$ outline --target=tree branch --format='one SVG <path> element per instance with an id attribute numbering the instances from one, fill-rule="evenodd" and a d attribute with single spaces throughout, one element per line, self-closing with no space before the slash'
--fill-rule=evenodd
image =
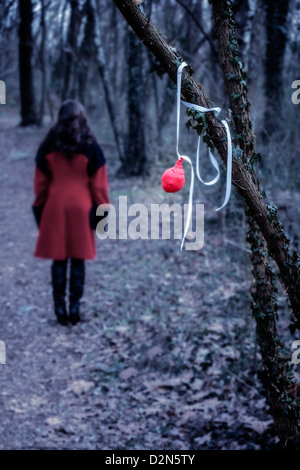
<path id="1" fill-rule="evenodd" d="M 218 59 L 218 54 L 213 42 L 210 37 L 205 31 L 203 27 L 195 15 L 189 7 L 181 0 L 175 0 L 178 4 L 182 6 L 182 7 L 191 17 L 194 21 L 198 28 L 200 30 L 204 37 L 208 42 L 211 48 L 211 50 L 216 59 Z"/>

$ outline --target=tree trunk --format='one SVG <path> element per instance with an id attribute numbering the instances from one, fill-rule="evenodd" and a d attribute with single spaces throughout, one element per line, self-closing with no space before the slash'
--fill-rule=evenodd
<path id="1" fill-rule="evenodd" d="M 54 90 L 57 95 L 63 96 L 64 81 L 66 61 L 65 61 L 64 38 L 64 31 L 67 20 L 66 21 L 69 0 L 63 0 L 63 6 L 59 13 L 58 21 L 59 25 L 57 29 L 58 39 L 58 54 L 55 58 L 55 53 L 53 56 L 54 61 L 53 66 L 51 70 L 50 77 L 51 88 Z M 47 96 L 48 103 L 50 103 L 49 99 L 50 95 L 48 91 Z"/>
<path id="2" fill-rule="evenodd" d="M 247 98 L 247 88 L 245 82 L 246 77 L 240 61 L 234 21 L 232 15 L 231 3 L 224 0 L 214 0 L 212 1 L 217 36 L 219 45 L 220 61 L 232 111 L 232 115 L 235 125 L 239 147 L 243 151 L 242 162 L 255 183 L 260 194 L 264 193 L 260 188 L 260 183 L 254 171 L 255 164 L 259 156 L 255 152 L 255 137 L 249 112 L 250 104 Z M 299 256 L 296 252 L 292 253 L 289 249 L 289 242 L 278 219 L 276 206 L 269 204 L 265 206 L 268 218 L 272 226 L 273 233 L 266 234 L 266 219 L 262 224 L 259 219 L 261 214 L 254 215 L 248 196 L 246 202 L 250 210 L 267 242 L 269 251 L 277 263 L 293 309 L 292 322 L 294 327 L 300 328 L 300 297 L 299 293 L 300 277 L 298 260 Z M 274 238 L 278 236 L 278 248 L 280 252 L 276 251 Z"/>
<path id="3" fill-rule="evenodd" d="M 255 153 L 250 161 L 245 158 L 234 157 L 232 169 L 232 182 L 240 196 L 245 200 L 250 212 L 260 229 L 266 241 L 268 248 L 279 268 L 293 312 L 293 328 L 300 328 L 300 258 L 298 254 L 289 250 L 289 243 L 285 235 L 274 206 L 265 204 L 261 191 L 249 170 L 249 166 L 253 165 L 255 158 Z M 114 2 L 130 25 L 143 42 L 152 52 L 175 83 L 177 79 L 177 67 L 181 58 L 178 52 L 166 42 L 165 38 L 157 32 L 151 24 L 147 25 L 147 19 L 132 0 L 114 0 Z M 182 94 L 186 102 L 194 102 L 205 107 L 211 107 L 209 101 L 202 88 L 195 80 L 192 74 L 192 70 L 189 66 L 183 73 L 182 80 Z M 206 118 L 208 126 L 207 132 L 225 164 L 227 163 L 227 147 L 225 130 L 219 121 L 214 117 L 213 113 L 207 113 Z M 240 108 L 238 113 L 233 110 L 234 114 L 240 114 L 241 118 L 238 125 L 241 130 L 241 149 L 247 148 L 246 136 L 253 131 L 247 128 L 244 117 L 244 113 L 248 113 L 246 100 L 242 96 L 244 109 Z M 230 95 L 234 103 L 234 96 L 231 86 L 237 87 L 239 96 L 243 91 L 241 87 L 241 71 L 237 68 L 237 78 L 230 81 Z M 225 44 L 230 44 L 230 39 L 227 32 L 223 38 Z M 218 41 L 222 40 L 221 33 Z M 223 65 L 225 70 L 227 61 Z"/>
<path id="4" fill-rule="evenodd" d="M 253 315 L 256 321 L 257 329 L 257 338 L 262 359 L 263 373 L 262 379 L 266 393 L 267 400 L 282 447 L 286 449 L 299 450 L 299 443 L 298 416 L 296 400 L 296 388 L 293 379 L 292 372 L 287 359 L 282 357 L 281 351 L 285 347 L 279 342 L 276 325 L 276 313 L 277 309 L 276 298 L 276 278 L 268 260 L 266 245 L 264 240 L 260 233 L 258 227 L 250 216 L 248 219 L 250 227 L 248 234 L 248 238 L 251 248 L 251 258 L 253 269 L 252 271 L 255 282 L 254 290 L 252 293 L 253 302 L 252 307 Z"/>
<path id="5" fill-rule="evenodd" d="M 118 155 L 121 161 L 125 160 L 124 159 L 124 154 L 121 139 L 121 135 L 117 121 L 117 114 L 115 105 L 113 97 L 113 93 L 111 87 L 111 81 L 109 76 L 108 67 L 105 56 L 104 49 L 102 41 L 101 32 L 101 26 L 99 18 L 97 5 L 95 0 L 91 0 L 91 4 L 93 8 L 95 25 L 94 34 L 94 42 L 97 53 L 97 61 L 98 69 L 101 80 L 103 84 L 105 99 L 113 131 L 117 149 Z"/>
<path id="6" fill-rule="evenodd" d="M 148 173 L 146 166 L 147 162 L 145 150 L 144 106 L 144 101 L 145 91 L 143 85 L 143 52 L 141 43 L 133 31 L 129 29 L 127 35 L 127 100 L 127 122 L 128 120 L 126 147 L 125 148 L 125 159 L 121 162 L 121 166 L 118 171 L 119 176 L 123 176 L 127 177 L 134 176 L 142 176 Z"/>
<path id="7" fill-rule="evenodd" d="M 80 24 L 81 18 L 79 6 L 79 0 L 70 0 L 71 8 L 71 14 L 68 32 L 67 42 L 65 46 L 64 53 L 64 58 L 65 62 L 64 67 L 64 80 L 62 94 L 62 101 L 69 99 L 74 99 L 76 95 L 75 82 L 74 78 L 78 56 L 77 45 L 77 40 L 79 33 Z"/>
<path id="8" fill-rule="evenodd" d="M 78 93 L 79 99 L 84 105 L 85 99 L 85 93 L 88 74 L 90 62 L 94 54 L 94 31 L 95 27 L 94 12 L 90 0 L 86 0 L 85 7 L 84 7 L 86 15 L 86 22 L 84 32 L 84 36 L 81 45 L 79 57 L 78 87 Z"/>
<path id="9" fill-rule="evenodd" d="M 40 0 L 41 4 L 41 18 L 40 23 L 42 34 L 40 52 L 41 73 L 42 75 L 41 92 L 40 105 L 38 121 L 39 126 L 42 126 L 44 114 L 46 95 L 46 84 L 47 80 L 46 73 L 45 48 L 46 42 L 46 24 L 45 17 L 46 11 L 45 4 L 45 0 Z"/>
<path id="10" fill-rule="evenodd" d="M 255 290 L 252 294 L 253 300 L 252 310 L 257 326 L 257 336 L 262 358 L 263 370 L 263 382 L 265 387 L 267 398 L 277 431 L 283 448 L 297 448 L 299 438 L 297 416 L 297 408 L 294 393 L 294 386 L 288 360 L 281 357 L 280 351 L 284 346 L 278 342 L 276 323 L 276 313 L 277 309 L 276 298 L 276 278 L 271 267 L 266 244 L 251 213 L 248 218 L 249 226 L 248 238 L 251 248 L 251 259 L 253 268 L 252 272 L 255 280 Z M 255 148 L 255 136 L 253 132 L 249 112 L 249 103 L 247 99 L 247 90 L 244 81 L 243 69 L 239 60 L 239 52 L 233 15 L 230 2 L 226 0 L 217 0 L 212 3 L 217 35 L 219 43 L 220 60 L 232 110 L 240 147 L 243 151 L 244 162 L 252 162 Z M 249 169 L 259 188 L 259 182 L 254 172 L 254 168 L 250 165 Z M 237 80 L 238 76 L 243 80 Z"/>
<path id="11" fill-rule="evenodd" d="M 119 66 L 120 68 L 120 57 L 118 51 L 119 53 L 120 47 L 119 41 L 120 33 L 120 28 L 118 23 L 119 17 L 117 10 L 114 6 L 112 6 L 111 15 L 111 22 L 110 26 L 112 33 L 111 42 L 112 40 L 113 50 L 113 55 L 112 59 L 113 61 L 113 70 L 117 71 Z M 114 90 L 118 90 L 119 89 L 118 82 L 118 75 L 122 75 L 120 74 L 114 73 L 112 77 Z"/>
<path id="12" fill-rule="evenodd" d="M 257 0 L 239 0 L 236 2 L 234 2 L 234 6 L 237 11 L 236 17 L 238 26 L 240 54 L 244 65 L 244 69 L 247 74 L 249 70 L 250 54 L 252 53 L 251 48 L 252 31 L 254 15 L 255 15 Z"/>
<path id="13" fill-rule="evenodd" d="M 289 6 L 289 0 L 266 0 L 266 26 L 267 40 L 265 66 L 265 85 L 266 99 L 265 122 L 265 132 L 267 137 L 271 138 L 275 131 L 280 126 L 281 114 L 281 104 L 283 96 L 283 78 L 282 74 L 285 50 L 287 39 L 287 18 Z"/>
<path id="14" fill-rule="evenodd" d="M 35 105 L 34 84 L 34 80 L 32 64 L 33 50 L 32 24 L 33 18 L 33 12 L 31 0 L 19 0 L 19 9 L 20 21 L 18 33 L 19 35 L 19 72 L 20 88 L 21 110 L 21 126 L 27 126 L 37 124 L 37 117 Z"/>

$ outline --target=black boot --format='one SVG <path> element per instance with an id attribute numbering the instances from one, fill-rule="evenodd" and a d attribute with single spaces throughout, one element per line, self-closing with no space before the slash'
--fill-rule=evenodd
<path id="1" fill-rule="evenodd" d="M 83 294 L 85 273 L 85 269 L 84 260 L 72 258 L 71 260 L 70 279 L 69 302 L 69 320 L 71 324 L 76 325 L 80 320 L 80 300 Z"/>
<path id="2" fill-rule="evenodd" d="M 66 280 L 67 260 L 62 261 L 53 261 L 51 272 L 52 272 L 52 280 L 53 294 L 55 314 L 59 323 L 63 325 L 68 325 L 68 318 L 66 310 L 65 298 L 66 284 Z"/>

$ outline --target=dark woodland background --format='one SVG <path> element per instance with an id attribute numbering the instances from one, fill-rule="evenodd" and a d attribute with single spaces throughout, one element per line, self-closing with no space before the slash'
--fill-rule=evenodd
<path id="1" fill-rule="evenodd" d="M 265 306 L 257 316 L 257 286 L 268 281 L 258 278 L 255 268 L 255 250 L 262 254 L 264 247 L 247 241 L 248 217 L 243 200 L 233 190 L 230 202 L 219 214 L 215 212 L 224 194 L 225 170 L 220 184 L 208 189 L 195 185 L 195 201 L 205 203 L 205 246 L 200 252 L 179 251 L 179 240 L 97 240 L 98 254 L 96 261 L 88 264 L 88 279 L 84 302 L 85 321 L 71 330 L 59 328 L 53 317 L 48 263 L 32 257 L 37 232 L 32 215 L 34 157 L 39 143 L 55 119 L 61 102 L 68 98 L 78 99 L 84 104 L 93 130 L 104 150 L 107 159 L 112 203 L 117 205 L 119 195 L 127 195 L 129 203 L 188 203 L 188 185 L 174 196 L 164 193 L 160 185 L 161 173 L 175 163 L 176 109 L 176 87 L 161 64 L 143 44 L 123 17 L 113 1 L 95 0 L 0 0 L 0 79 L 6 83 L 6 105 L 0 105 L 1 260 L 0 265 L 1 291 L 0 339 L 7 343 L 7 364 L 0 366 L 1 449 L 273 449 L 299 446 L 298 401 L 299 365 L 291 364 L 292 342 L 300 336 L 290 325 L 290 307 L 274 261 L 269 261 L 272 272 L 272 309 Z M 292 102 L 292 83 L 300 78 L 300 1 L 234 0 L 232 4 L 241 61 L 246 75 L 251 118 L 257 141 L 255 169 L 271 209 L 278 213 L 293 254 L 298 251 L 300 191 L 299 127 L 300 107 Z M 196 78 L 214 105 L 222 108 L 230 120 L 232 114 L 219 60 L 218 33 L 212 10 L 223 2 L 188 0 L 144 0 L 139 6 L 159 32 L 192 67 Z M 182 110 L 181 153 L 194 157 L 197 141 L 196 135 L 184 125 L 187 119 Z M 209 167 L 203 173 L 207 180 L 211 176 Z M 237 138 L 231 119 L 232 135 Z M 295 276 L 290 284 L 298 285 Z"/>

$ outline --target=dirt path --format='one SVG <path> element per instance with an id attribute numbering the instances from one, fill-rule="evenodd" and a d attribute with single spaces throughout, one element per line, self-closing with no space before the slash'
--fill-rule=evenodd
<path id="1" fill-rule="evenodd" d="M 209 228 L 210 240 L 200 252 L 179 252 L 179 241 L 97 240 L 98 253 L 96 261 L 87 263 L 87 282 L 82 306 L 84 321 L 74 327 L 63 327 L 57 324 L 53 315 L 50 280 L 50 262 L 36 259 L 32 255 L 37 233 L 31 210 L 32 199 L 33 157 L 42 133 L 34 129 L 16 129 L 14 120 L 1 123 L 0 137 L 1 237 L 0 272 L 1 287 L 0 310 L 0 339 L 6 342 L 7 364 L 0 366 L 0 449 L 238 449 L 265 448 L 273 434 L 261 386 L 252 368 L 254 355 L 254 325 L 249 312 L 249 290 L 250 276 L 245 253 L 220 243 L 220 220 L 211 218 Z M 120 194 L 128 196 L 128 202 L 162 202 L 167 200 L 159 186 L 160 169 L 147 181 L 114 180 L 114 165 L 109 163 L 111 198 L 114 204 Z"/>

